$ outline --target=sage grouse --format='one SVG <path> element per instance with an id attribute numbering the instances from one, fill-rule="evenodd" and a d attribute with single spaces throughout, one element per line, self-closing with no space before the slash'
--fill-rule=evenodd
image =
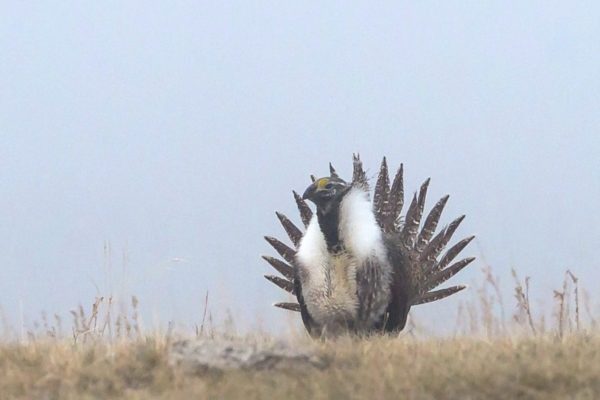
<path id="1" fill-rule="evenodd" d="M 312 337 L 333 337 L 342 334 L 369 335 L 379 333 L 398 333 L 405 327 L 409 310 L 413 306 L 442 299 L 466 288 L 462 285 L 435 289 L 474 260 L 472 256 L 450 264 L 474 237 L 467 237 L 454 245 L 439 257 L 463 219 L 464 215 L 454 220 L 434 236 L 441 214 L 450 196 L 442 197 L 430 211 L 420 229 L 429 180 L 425 181 L 414 195 L 405 216 L 400 217 L 404 201 L 403 166 L 399 167 L 391 186 L 385 156 L 382 162 L 371 201 L 369 185 L 359 155 L 353 158 L 353 177 L 350 183 L 340 178 L 330 164 L 330 176 L 318 179 L 311 177 L 313 182 L 302 195 L 293 192 L 305 229 L 304 233 L 282 213 L 276 214 L 295 248 L 290 247 L 274 237 L 264 237 L 284 260 L 268 256 L 262 257 L 284 277 L 268 275 L 264 277 L 297 298 L 297 303 L 275 303 L 276 307 L 300 313 L 305 327 Z M 307 200 L 316 206 L 315 214 L 307 204 Z"/>

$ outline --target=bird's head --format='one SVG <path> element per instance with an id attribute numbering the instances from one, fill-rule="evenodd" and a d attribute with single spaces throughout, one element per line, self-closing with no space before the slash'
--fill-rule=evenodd
<path id="1" fill-rule="evenodd" d="M 326 214 L 330 210 L 341 202 L 344 195 L 348 193 L 352 186 L 337 176 L 331 176 L 317 179 L 306 189 L 303 195 L 303 199 L 312 201 L 317 207 L 317 209 Z"/>

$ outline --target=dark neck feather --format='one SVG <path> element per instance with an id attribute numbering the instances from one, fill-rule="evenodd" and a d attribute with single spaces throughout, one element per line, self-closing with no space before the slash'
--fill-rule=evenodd
<path id="1" fill-rule="evenodd" d="M 339 235 L 339 203 L 330 208 L 325 214 L 322 209 L 317 209 L 317 215 L 319 226 L 324 235 L 327 244 L 328 252 L 335 254 L 341 252 L 343 249 L 343 244 L 340 240 Z"/>

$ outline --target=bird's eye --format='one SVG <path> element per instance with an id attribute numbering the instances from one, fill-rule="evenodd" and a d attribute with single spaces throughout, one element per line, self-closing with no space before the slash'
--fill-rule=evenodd
<path id="1" fill-rule="evenodd" d="M 333 184 L 331 183 L 329 183 L 325 185 L 325 189 L 329 190 L 333 188 Z"/>

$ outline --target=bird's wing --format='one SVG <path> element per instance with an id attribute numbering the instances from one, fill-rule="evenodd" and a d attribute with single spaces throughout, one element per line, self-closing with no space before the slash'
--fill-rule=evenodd
<path id="1" fill-rule="evenodd" d="M 390 299 L 390 292 L 389 287 L 391 276 L 391 267 L 386 260 L 381 260 L 374 256 L 366 259 L 357 267 L 356 274 L 358 313 L 358 325 L 355 327 L 359 330 L 368 330 L 378 325 L 381 315 L 383 315 L 388 307 Z"/>

